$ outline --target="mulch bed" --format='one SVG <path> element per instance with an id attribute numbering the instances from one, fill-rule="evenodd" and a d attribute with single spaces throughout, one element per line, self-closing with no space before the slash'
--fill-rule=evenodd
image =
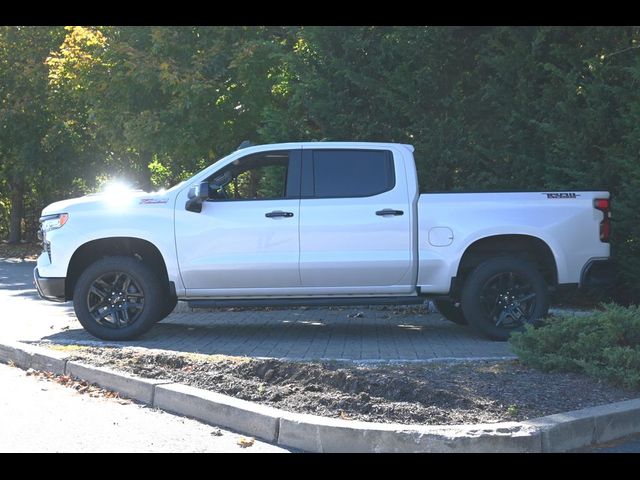
<path id="1" fill-rule="evenodd" d="M 421 424 L 466 424 L 517 421 L 639 397 L 640 393 L 619 389 L 582 375 L 570 373 L 544 373 L 525 366 L 518 361 L 410 364 L 362 364 L 331 362 L 301 362 L 175 353 L 128 348 L 82 347 L 73 355 L 76 360 L 127 372 L 147 378 L 170 380 L 290 411 L 339 418 L 388 423 Z"/>

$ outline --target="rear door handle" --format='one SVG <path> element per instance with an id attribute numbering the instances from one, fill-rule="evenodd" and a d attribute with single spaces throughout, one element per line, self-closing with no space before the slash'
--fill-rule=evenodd
<path id="1" fill-rule="evenodd" d="M 388 209 L 384 209 L 382 210 L 376 211 L 376 215 L 381 216 L 400 216 L 404 214 L 405 213 L 401 210 Z"/>
<path id="2" fill-rule="evenodd" d="M 268 213 L 267 214 L 266 212 L 265 217 L 270 218 L 276 218 L 281 217 L 290 218 L 294 216 L 295 215 L 291 212 L 279 211 L 273 211 Z"/>

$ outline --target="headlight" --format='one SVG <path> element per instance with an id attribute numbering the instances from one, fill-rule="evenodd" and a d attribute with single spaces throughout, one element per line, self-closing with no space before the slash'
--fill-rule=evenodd
<path id="1" fill-rule="evenodd" d="M 68 218 L 68 214 L 66 213 L 50 215 L 48 215 L 40 218 L 41 228 L 44 233 L 48 232 L 52 230 L 57 229 L 63 226 L 67 222 Z"/>

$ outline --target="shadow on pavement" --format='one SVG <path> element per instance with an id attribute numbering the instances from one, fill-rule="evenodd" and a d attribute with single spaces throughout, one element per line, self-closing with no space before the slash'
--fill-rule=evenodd
<path id="1" fill-rule="evenodd" d="M 2 260 L 0 263 L 0 289 L 15 290 L 20 290 L 33 289 L 35 294 L 35 289 L 33 281 L 33 270 L 35 267 L 36 263 L 32 261 L 22 261 Z"/>
<path id="2" fill-rule="evenodd" d="M 211 321 L 204 323 L 200 317 L 197 323 L 182 322 L 186 314 L 180 314 L 179 320 L 168 319 L 156 325 L 138 340 L 118 342 L 100 341 L 81 329 L 73 329 L 48 335 L 43 340 L 60 344 L 106 345 L 120 347 L 131 346 L 183 352 L 237 356 L 307 359 L 394 360 L 427 360 L 436 358 L 499 357 L 511 355 L 506 344 L 480 340 L 470 329 L 445 322 L 435 314 L 420 320 L 400 318 L 384 321 L 373 318 L 365 322 L 360 319 L 292 319 L 290 311 L 282 311 L 282 319 L 273 318 L 248 322 L 239 311 L 223 322 L 215 322 L 224 314 L 211 314 Z M 259 319 L 260 315 L 254 315 L 253 319 Z"/>

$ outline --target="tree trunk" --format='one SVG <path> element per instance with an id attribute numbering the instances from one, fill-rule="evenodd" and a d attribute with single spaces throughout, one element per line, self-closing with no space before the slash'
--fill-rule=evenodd
<path id="1" fill-rule="evenodd" d="M 15 177 L 9 182 L 11 207 L 10 218 L 9 243 L 19 243 L 22 238 L 22 221 L 24 214 L 24 181 L 20 178 Z"/>

